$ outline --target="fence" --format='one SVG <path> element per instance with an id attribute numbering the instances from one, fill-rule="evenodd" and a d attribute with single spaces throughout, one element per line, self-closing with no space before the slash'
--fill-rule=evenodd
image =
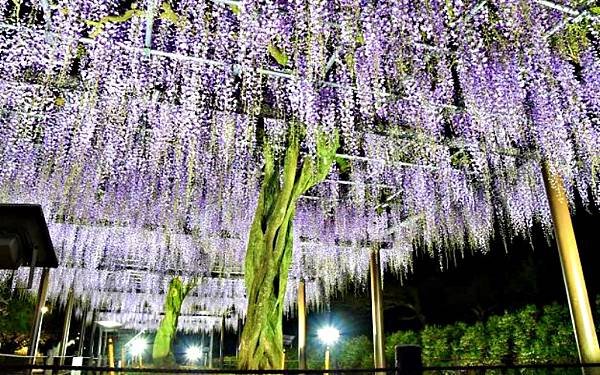
<path id="1" fill-rule="evenodd" d="M 383 375 L 514 375 L 520 374 L 533 375 L 583 374 L 585 368 L 598 368 L 593 374 L 600 373 L 600 363 L 588 364 L 551 364 L 493 365 L 454 366 L 423 366 L 420 347 L 412 345 L 400 345 L 395 347 L 395 359 L 393 367 L 374 369 L 301 369 L 267 370 L 239 370 L 231 368 L 215 369 L 182 367 L 176 368 L 161 368 L 145 367 L 135 368 L 129 367 L 125 368 L 101 366 L 95 365 L 93 359 L 88 362 L 79 361 L 78 365 L 61 365 L 58 360 L 51 364 L 29 363 L 32 358 L 16 356 L 3 356 L 4 361 L 0 363 L 0 374 L 13 375 L 37 374 L 50 375 L 94 375 L 173 374 L 237 374 L 242 375 L 249 374 L 270 374 L 293 375 L 306 374 L 325 375 L 348 374 Z"/>
<path id="2" fill-rule="evenodd" d="M 267 375 L 273 374 L 290 375 L 310 374 L 319 375 L 355 374 L 360 375 L 449 375 L 499 375 L 528 374 L 535 375 L 558 374 L 582 374 L 582 369 L 594 367 L 600 369 L 600 363 L 583 365 L 577 364 L 538 364 L 511 366 L 450 366 L 424 367 L 415 372 L 406 371 L 396 367 L 376 369 L 338 369 L 320 370 L 307 369 L 271 370 L 199 369 L 179 368 L 175 369 L 163 368 L 117 368 L 90 366 L 9 364 L 0 365 L 0 373 L 4 375 L 27 375 L 31 374 L 56 375 L 106 375 L 163 374 L 168 375 L 173 374 L 204 374 L 208 375 L 233 374 L 244 375 L 248 374 Z"/>

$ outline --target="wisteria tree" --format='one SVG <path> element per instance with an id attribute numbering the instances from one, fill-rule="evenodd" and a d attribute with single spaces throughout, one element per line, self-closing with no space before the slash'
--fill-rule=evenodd
<path id="1" fill-rule="evenodd" d="M 292 262 L 293 240 L 293 221 L 297 203 L 301 195 L 328 175 L 339 146 L 337 133 L 331 140 L 322 134 L 318 134 L 316 161 L 309 156 L 300 159 L 300 140 L 303 129 L 295 123 L 289 130 L 288 139 L 283 160 L 275 160 L 272 150 L 268 144 L 264 144 L 264 174 L 255 214 L 250 231 L 245 259 L 245 277 L 248 300 L 248 309 L 240 343 L 239 367 L 251 369 L 262 368 L 278 368 L 283 365 L 283 333 L 282 328 L 285 294 L 287 290 L 288 274 Z"/>
<path id="2" fill-rule="evenodd" d="M 0 200 L 43 203 L 62 261 L 54 296 L 71 287 L 87 304 L 109 308 L 114 314 L 154 316 L 165 304 L 137 292 L 163 291 L 175 271 L 184 278 L 211 274 L 214 268 L 242 268 L 246 283 L 246 303 L 230 300 L 246 318 L 242 346 L 242 368 L 279 368 L 281 359 L 281 313 L 291 305 L 288 277 L 309 279 L 313 302 L 318 304 L 350 283 L 365 284 L 370 244 L 379 244 L 383 267 L 399 274 L 409 271 L 415 246 L 438 258 L 442 268 L 469 248 L 486 252 L 493 235 L 528 237 L 536 224 L 551 234 L 552 216 L 545 195 L 543 168 L 554 186 L 563 186 L 569 204 L 597 205 L 600 199 L 600 105 L 598 9 L 576 2 L 500 0 L 479 2 L 455 0 L 391 1 L 324 0 L 320 1 L 118 1 L 88 0 L 30 1 L 0 1 Z M 134 280 L 123 269 L 143 270 L 144 278 Z M 214 298 L 203 307 L 224 311 Z M 169 319 L 166 338 L 171 337 L 176 319 Z M 116 298 L 106 290 L 119 290 Z"/>
<path id="3" fill-rule="evenodd" d="M 176 362 L 172 350 L 173 342 L 177 331 L 179 316 L 181 312 L 182 305 L 184 300 L 190 291 L 197 286 L 197 280 L 192 280 L 186 283 L 182 281 L 180 277 L 174 277 L 170 282 L 165 298 L 164 315 L 156 332 L 153 345 L 152 354 L 153 361 L 158 365 L 172 365 Z"/>

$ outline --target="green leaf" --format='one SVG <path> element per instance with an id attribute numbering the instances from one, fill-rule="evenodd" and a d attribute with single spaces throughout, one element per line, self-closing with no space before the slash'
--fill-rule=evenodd
<path id="1" fill-rule="evenodd" d="M 360 45 L 364 45 L 365 43 L 365 39 L 363 34 L 361 33 L 357 35 L 355 39 L 358 44 Z"/>
<path id="2" fill-rule="evenodd" d="M 277 61 L 277 63 L 284 67 L 287 66 L 288 62 L 289 59 L 287 55 L 276 46 L 272 44 L 269 44 L 268 49 L 268 51 L 273 58 Z"/>
<path id="3" fill-rule="evenodd" d="M 179 16 L 174 11 L 171 6 L 168 2 L 164 2 L 161 4 L 162 12 L 160 16 L 163 20 L 164 19 L 168 20 L 174 24 L 178 25 L 181 21 Z"/>
<path id="4" fill-rule="evenodd" d="M 238 6 L 234 4 L 230 4 L 229 6 L 232 12 L 237 15 L 241 14 L 241 8 Z"/>
<path id="5" fill-rule="evenodd" d="M 338 157 L 336 155 L 335 162 L 337 165 L 340 172 L 343 173 L 347 172 L 350 168 L 350 164 L 348 160 L 340 157 Z"/>
<path id="6" fill-rule="evenodd" d="M 599 15 L 600 15 L 600 6 L 595 6 L 597 7 L 593 7 L 589 8 L 589 10 L 592 14 Z"/>
<path id="7" fill-rule="evenodd" d="M 128 21 L 135 16 L 139 17 L 144 16 L 144 12 L 135 8 L 132 5 L 132 9 L 127 10 L 124 14 L 118 15 L 106 16 L 97 21 L 91 20 L 84 20 L 85 24 L 94 28 L 90 34 L 90 38 L 94 38 L 104 31 L 104 26 L 109 23 L 123 23 Z"/>

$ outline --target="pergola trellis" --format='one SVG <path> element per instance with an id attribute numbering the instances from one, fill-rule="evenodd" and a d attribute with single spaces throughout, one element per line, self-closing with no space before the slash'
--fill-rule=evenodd
<path id="1" fill-rule="evenodd" d="M 99 224 L 130 227 L 135 232 L 158 228 L 166 234 L 160 242 L 145 236 L 140 247 L 166 256 L 202 243 L 210 262 L 242 263 L 245 236 L 251 229 L 252 214 L 267 159 L 259 143 L 267 144 L 281 165 L 289 154 L 291 124 L 301 123 L 303 160 L 320 160 L 319 138 L 337 133 L 343 141 L 335 156 L 335 166 L 324 182 L 305 193 L 294 215 L 298 237 L 310 238 L 294 254 L 290 274 L 300 279 L 311 269 L 328 291 L 344 284 L 346 275 L 366 274 L 368 250 L 349 256 L 335 247 L 362 248 L 364 244 L 389 243 L 376 251 L 393 271 L 402 272 L 409 266 L 412 247 L 416 242 L 430 249 L 487 248 L 490 236 L 497 230 L 526 235 L 536 220 L 548 229 L 560 206 L 548 207 L 543 195 L 573 202 L 576 192 L 587 202 L 597 203 L 598 125 L 594 75 L 599 71 L 598 53 L 592 40 L 584 51 L 560 51 L 561 31 L 583 20 L 597 22 L 592 10 L 539 0 L 530 3 L 507 0 L 472 3 L 428 1 L 425 7 L 384 1 L 360 5 L 351 1 L 282 4 L 226 1 L 196 4 L 149 1 L 125 11 L 114 4 L 90 1 L 50 4 L 45 0 L 29 4 L 33 22 L 24 26 L 18 6 L 2 8 L 1 70 L 10 80 L 0 81 L 0 135 L 8 141 L 0 153 L 5 168 L 0 175 L 0 196 L 3 200 L 41 202 L 56 223 L 73 221 L 82 228 Z M 599 352 L 592 338 L 581 338 L 582 359 L 588 361 Z M 178 247 L 169 239 L 183 232 L 197 238 Z M 377 256 L 371 257 L 372 285 L 377 285 Z M 561 53 L 580 60 L 577 75 Z M 382 364 L 380 336 L 375 338 L 377 365 Z M 243 243 L 225 250 L 219 246 L 233 239 Z M 552 37 L 558 40 L 556 49 L 549 47 Z M 547 170 L 545 180 L 539 170 L 542 163 Z M 40 8 L 44 23 L 35 17 Z M 125 257 L 129 249 L 114 254 Z M 17 55 L 24 63 L 14 64 Z"/>

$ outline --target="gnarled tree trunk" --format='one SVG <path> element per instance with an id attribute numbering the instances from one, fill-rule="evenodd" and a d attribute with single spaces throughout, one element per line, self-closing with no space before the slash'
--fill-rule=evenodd
<path id="1" fill-rule="evenodd" d="M 178 320 L 183 302 L 189 291 L 196 286 L 197 281 L 193 280 L 186 284 L 177 276 L 172 279 L 169 285 L 165 300 L 164 311 L 164 317 L 161 322 L 155 336 L 152 353 L 153 363 L 160 366 L 168 366 L 175 363 L 174 357 L 172 351 L 172 345 L 177 330 Z"/>
<path id="2" fill-rule="evenodd" d="M 248 306 L 247 316 L 241 337 L 239 357 L 239 369 L 274 369 L 281 368 L 283 363 L 283 340 L 282 325 L 283 307 L 290 265 L 292 258 L 293 234 L 292 224 L 298 198 L 310 188 L 325 178 L 333 163 L 338 145 L 337 134 L 332 141 L 328 141 L 324 135 L 318 136 L 316 160 L 307 157 L 299 164 L 299 141 L 296 134 L 292 131 L 286 152 L 281 173 L 275 164 L 271 149 L 265 145 L 265 158 L 264 177 L 254 219 L 251 228 L 245 261 L 245 281 L 247 290 Z"/>

